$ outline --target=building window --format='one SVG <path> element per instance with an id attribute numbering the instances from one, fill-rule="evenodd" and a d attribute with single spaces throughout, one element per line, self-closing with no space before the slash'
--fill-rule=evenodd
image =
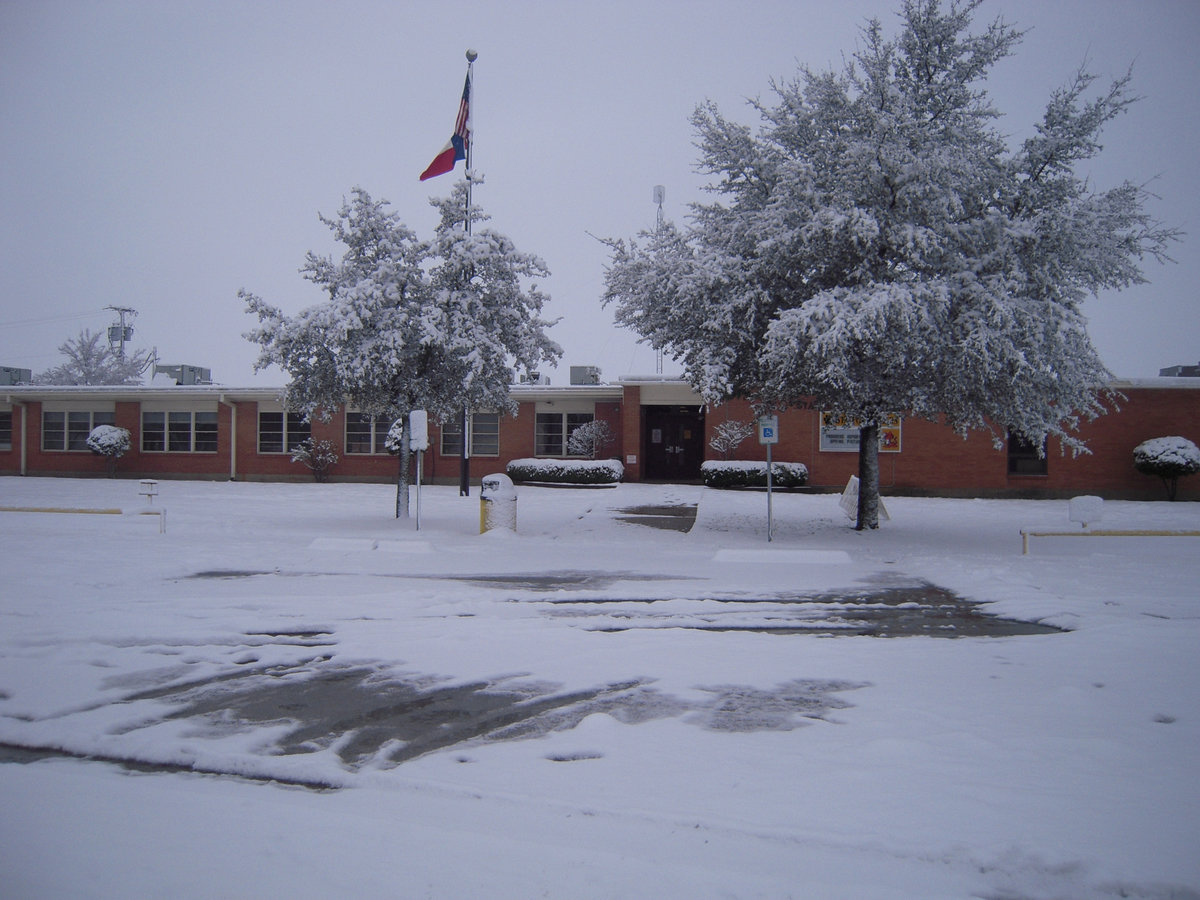
<path id="1" fill-rule="evenodd" d="M 498 413 L 472 413 L 470 427 L 471 431 L 470 452 L 471 456 L 484 457 L 499 457 L 499 421 L 500 417 Z M 462 451 L 462 438 L 461 421 L 457 419 L 441 425 L 440 452 L 441 456 L 460 456 Z"/>
<path id="2" fill-rule="evenodd" d="M 42 428 L 42 449 L 49 451 L 88 451 L 86 444 L 87 437 L 96 426 L 104 424 L 110 425 L 114 424 L 115 418 L 113 412 L 63 411 L 43 411 Z M 11 443 L 11 413 L 10 415 L 9 439 Z"/>
<path id="3" fill-rule="evenodd" d="M 385 440 L 394 419 L 384 416 L 374 416 L 359 412 L 346 412 L 346 423 L 345 449 L 347 454 L 386 454 Z"/>
<path id="4" fill-rule="evenodd" d="M 567 446 L 571 433 L 580 426 L 594 420 L 594 413 L 569 412 L 565 413 L 537 413 L 535 424 L 535 456 L 567 456 Z"/>
<path id="5" fill-rule="evenodd" d="M 12 411 L 0 411 L 0 450 L 12 450 Z"/>
<path id="6" fill-rule="evenodd" d="M 305 440 L 311 437 L 311 425 L 301 413 L 267 412 L 260 412 L 258 424 L 258 453 L 275 453 L 292 452 Z"/>
<path id="7" fill-rule="evenodd" d="M 1044 439 L 1040 446 L 1017 434 L 1010 432 L 1007 439 L 1008 452 L 1008 474 L 1013 475 L 1046 476 L 1048 471 Z"/>
<path id="8" fill-rule="evenodd" d="M 147 411 L 142 413 L 141 448 L 143 452 L 217 452 L 217 413 L 182 411 L 154 412 Z"/>

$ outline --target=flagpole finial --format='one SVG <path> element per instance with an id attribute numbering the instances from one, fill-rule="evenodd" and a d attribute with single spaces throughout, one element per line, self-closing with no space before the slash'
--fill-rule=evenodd
<path id="1" fill-rule="evenodd" d="M 473 63 L 477 59 L 478 55 L 477 51 L 473 49 L 468 49 L 466 52 L 466 58 L 469 63 Z"/>

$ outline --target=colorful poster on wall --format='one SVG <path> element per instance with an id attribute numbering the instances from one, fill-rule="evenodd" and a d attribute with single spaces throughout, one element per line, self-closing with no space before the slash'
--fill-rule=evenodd
<path id="1" fill-rule="evenodd" d="M 860 423 L 856 418 L 842 413 L 826 411 L 820 413 L 820 452 L 858 452 Z M 880 452 L 901 452 L 902 420 L 898 414 L 890 414 L 881 418 L 879 431 L 880 435 Z"/>

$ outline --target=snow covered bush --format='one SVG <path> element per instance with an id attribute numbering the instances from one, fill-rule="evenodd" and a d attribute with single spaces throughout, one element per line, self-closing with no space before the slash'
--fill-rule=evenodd
<path id="1" fill-rule="evenodd" d="M 624 471 L 622 463 L 617 460 L 567 460 L 524 458 L 511 461 L 507 467 L 507 474 L 516 483 L 533 482 L 563 484 L 616 484 L 622 479 Z"/>
<path id="2" fill-rule="evenodd" d="M 706 487 L 719 488 L 766 487 L 767 481 L 767 462 L 749 461 L 705 461 L 701 467 L 702 479 Z M 806 485 L 808 480 L 808 468 L 802 463 L 773 462 L 771 468 L 773 487 L 786 488 L 797 488 Z"/>
<path id="3" fill-rule="evenodd" d="M 301 442 L 292 452 L 291 458 L 293 462 L 300 462 L 311 470 L 317 482 L 323 482 L 327 480 L 328 470 L 339 461 L 336 449 L 332 442 L 325 440 L 314 441 L 311 437 Z"/>
<path id="4" fill-rule="evenodd" d="M 117 460 L 131 448 L 131 439 L 130 432 L 126 429 L 110 425 L 99 425 L 92 430 L 86 440 L 87 447 L 95 454 L 106 457 L 108 464 L 108 473 L 110 477 L 115 477 Z"/>
<path id="5" fill-rule="evenodd" d="M 567 452 L 572 455 L 585 457 L 590 460 L 594 460 L 598 457 L 602 457 L 615 444 L 615 439 L 607 422 L 600 420 L 594 420 L 582 424 L 574 428 L 569 435 L 567 447 Z"/>
<path id="6" fill-rule="evenodd" d="M 728 460 L 732 454 L 755 430 L 755 426 L 747 422 L 735 419 L 723 422 L 717 425 L 709 445 L 713 450 L 721 455 L 722 460 Z"/>
<path id="7" fill-rule="evenodd" d="M 1178 478 L 1200 472 L 1200 450 L 1194 442 L 1180 436 L 1169 436 L 1148 440 L 1135 447 L 1133 453 L 1134 469 L 1143 474 L 1161 477 L 1167 490 L 1169 500 L 1173 501 L 1176 497 Z"/>

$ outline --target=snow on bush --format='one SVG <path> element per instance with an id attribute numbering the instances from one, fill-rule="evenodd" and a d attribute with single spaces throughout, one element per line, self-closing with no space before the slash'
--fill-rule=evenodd
<path id="1" fill-rule="evenodd" d="M 580 425 L 574 428 L 569 435 L 567 449 L 570 454 L 582 456 L 592 461 L 607 452 L 611 446 L 615 443 L 615 439 L 607 422 L 600 420 L 594 420 Z"/>
<path id="2" fill-rule="evenodd" d="M 119 458 L 131 448 L 131 433 L 126 429 L 110 425 L 99 425 L 92 430 L 86 440 L 87 447 L 95 453 L 114 459 Z"/>
<path id="3" fill-rule="evenodd" d="M 117 466 L 117 462 L 131 447 L 131 436 L 129 430 L 119 427 L 105 424 L 97 426 L 90 432 L 86 441 L 86 445 L 93 453 L 107 458 L 108 477 L 115 477 Z"/>
<path id="4" fill-rule="evenodd" d="M 1191 441 L 1179 436 L 1172 436 L 1152 439 L 1139 444 L 1133 451 L 1135 466 L 1148 474 L 1160 474 L 1165 470 L 1173 471 L 1177 474 L 1193 474 L 1200 471 L 1200 449 Z"/>
<path id="5" fill-rule="evenodd" d="M 1200 472 L 1200 450 L 1194 442 L 1180 436 L 1168 436 L 1148 440 L 1135 447 L 1133 453 L 1133 463 L 1136 470 L 1141 473 L 1162 478 L 1170 500 L 1176 499 L 1177 478 Z"/>
<path id="6" fill-rule="evenodd" d="M 767 483 L 767 463 L 758 461 L 705 461 L 700 468 L 705 486 L 716 488 L 765 487 Z M 808 468 L 803 463 L 772 462 L 772 486 L 783 488 L 801 487 L 808 483 Z"/>
<path id="7" fill-rule="evenodd" d="M 572 460 L 523 458 L 510 461 L 506 470 L 510 478 L 516 483 L 533 482 L 573 484 L 615 484 L 623 478 L 624 466 L 619 460 Z"/>
<path id="8" fill-rule="evenodd" d="M 751 423 L 735 419 L 722 422 L 717 425 L 708 446 L 721 455 L 722 460 L 728 460 L 730 456 L 736 449 L 747 438 L 755 432 L 755 426 Z"/>
<path id="9" fill-rule="evenodd" d="M 292 452 L 291 458 L 293 462 L 300 462 L 312 471 L 317 482 L 323 482 L 327 479 L 329 469 L 338 462 L 338 456 L 334 444 L 328 440 L 322 440 L 314 441 L 310 436 L 300 443 Z"/>

